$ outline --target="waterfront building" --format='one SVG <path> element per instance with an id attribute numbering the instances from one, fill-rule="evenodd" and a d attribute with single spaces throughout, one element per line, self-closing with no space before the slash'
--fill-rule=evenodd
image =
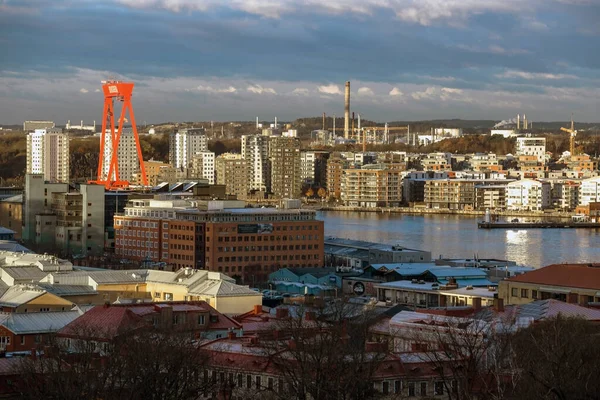
<path id="1" fill-rule="evenodd" d="M 305 295 L 335 295 L 338 291 L 342 289 L 342 278 L 345 276 L 355 276 L 360 275 L 360 272 L 351 272 L 341 273 L 334 267 L 301 267 L 299 268 L 283 268 L 269 274 L 269 283 L 275 291 L 282 293 L 289 293 Z"/>
<path id="2" fill-rule="evenodd" d="M 310 187 L 315 185 L 316 166 L 316 162 L 317 152 L 313 151 L 301 151 L 300 156 L 300 172 L 302 184 L 303 187 Z"/>
<path id="3" fill-rule="evenodd" d="M 195 153 L 191 158 L 191 166 L 192 176 L 195 178 L 206 179 L 208 183 L 212 185 L 215 184 L 215 153 L 207 150 L 203 150 Z"/>
<path id="4" fill-rule="evenodd" d="M 584 305 L 600 302 L 600 264 L 554 264 L 500 281 L 498 292 L 499 296 L 507 304 L 523 304 L 538 300 L 546 300 L 553 299 L 569 303 Z"/>
<path id="5" fill-rule="evenodd" d="M 327 163 L 326 182 L 326 187 L 328 191 L 329 196 L 337 200 L 341 199 L 341 193 L 343 170 L 348 167 L 348 162 L 338 156 L 330 157 Z"/>
<path id="6" fill-rule="evenodd" d="M 51 182 L 69 182 L 69 142 L 68 135 L 63 134 L 61 130 L 47 129 L 37 129 L 33 132 L 30 132 L 27 136 L 27 157 L 26 174 L 42 174 L 45 180 Z"/>
<path id="7" fill-rule="evenodd" d="M 587 206 L 593 202 L 600 202 L 600 176 L 594 177 L 582 180 L 579 191 L 579 205 L 583 206 Z"/>
<path id="8" fill-rule="evenodd" d="M 341 198 L 345 205 L 363 207 L 395 207 L 399 206 L 402 200 L 402 172 L 397 170 L 388 169 L 385 165 L 371 164 L 373 165 L 366 165 L 359 169 L 343 169 L 341 189 Z"/>
<path id="9" fill-rule="evenodd" d="M 507 184 L 506 195 L 506 210 L 541 211 L 550 207 L 551 205 L 551 187 L 550 183 L 529 179 L 522 179 L 522 180 L 511 182 Z"/>
<path id="10" fill-rule="evenodd" d="M 200 152 L 208 150 L 208 140 L 204 128 L 190 128 L 186 129 L 181 129 L 174 133 L 171 133 L 169 137 L 169 163 L 175 168 L 190 168 L 192 159 L 192 156 Z"/>
<path id="11" fill-rule="evenodd" d="M 473 209 L 475 206 L 475 186 L 478 182 L 474 180 L 452 179 L 438 179 L 434 180 L 429 180 L 425 182 L 424 191 L 424 202 L 428 208 L 443 208 L 456 210 Z"/>
<path id="12" fill-rule="evenodd" d="M 206 211 L 193 207 L 193 202 L 182 201 L 133 200 L 122 215 L 115 215 L 116 253 L 121 257 L 131 259 L 165 263 L 168 269 L 191 267 L 227 273 L 245 282 L 259 282 L 266 281 L 268 273 L 283 267 L 322 266 L 324 261 L 323 246 L 323 222 L 318 220 L 314 211 L 296 209 L 248 208 L 225 208 L 226 202 L 208 202 Z"/>
<path id="13" fill-rule="evenodd" d="M 123 128 L 122 131 L 117 152 L 118 159 L 119 179 L 134 182 L 136 178 L 135 174 L 140 170 L 139 165 L 143 160 L 139 159 L 137 150 L 136 139 L 133 132 L 133 128 Z M 104 146 L 103 179 L 107 179 L 113 152 L 112 141 L 110 129 L 107 129 L 106 132 Z"/>
<path id="14" fill-rule="evenodd" d="M 18 195 L 11 196 L 0 199 L 0 226 L 13 230 L 15 239 L 21 239 L 22 237 L 23 222 L 22 218 L 23 208 L 23 193 Z"/>
<path id="15" fill-rule="evenodd" d="M 269 137 L 258 135 L 243 135 L 241 145 L 241 154 L 247 163 L 249 187 L 249 191 L 271 192 L 271 163 L 269 159 Z"/>
<path id="16" fill-rule="evenodd" d="M 356 240 L 346 239 L 331 237 L 327 237 L 324 242 L 325 247 L 326 265 L 345 266 L 360 269 L 367 268 L 370 264 L 385 263 L 410 263 L 431 262 L 431 253 L 427 251 L 412 249 L 397 245 L 393 245 Z"/>
<path id="17" fill-rule="evenodd" d="M 506 209 L 506 196 L 507 184 L 501 184 L 495 185 L 475 184 L 475 208 L 478 210 L 498 210 L 498 211 Z"/>
<path id="18" fill-rule="evenodd" d="M 248 164 L 241 154 L 226 153 L 219 156 L 215 159 L 216 177 L 216 183 L 220 185 L 225 185 L 226 189 L 226 194 L 235 196 L 239 199 L 246 199 L 249 190 L 248 173 Z"/>
<path id="19" fill-rule="evenodd" d="M 563 181 L 553 182 L 552 187 L 552 203 L 555 208 L 568 211 L 576 209 L 579 203 L 579 192 L 581 183 L 579 182 L 569 180 L 567 181 Z"/>
<path id="20" fill-rule="evenodd" d="M 271 137 L 269 145 L 269 158 L 271 165 L 271 190 L 274 196 L 281 198 L 299 198 L 302 193 L 301 158 L 300 150 L 301 146 L 301 142 L 298 138 L 290 137 Z"/>
<path id="21" fill-rule="evenodd" d="M 542 137 L 518 137 L 516 143 L 516 156 L 535 156 L 538 162 L 544 165 L 546 154 L 546 138 Z"/>

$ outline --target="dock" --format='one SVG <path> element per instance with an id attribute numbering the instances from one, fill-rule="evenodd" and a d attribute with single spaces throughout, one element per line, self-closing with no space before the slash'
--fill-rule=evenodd
<path id="1" fill-rule="evenodd" d="M 577 222 L 567 221 L 565 222 L 513 222 L 515 223 L 507 222 L 478 222 L 478 228 L 481 229 L 600 229 L 600 223 L 584 222 Z"/>

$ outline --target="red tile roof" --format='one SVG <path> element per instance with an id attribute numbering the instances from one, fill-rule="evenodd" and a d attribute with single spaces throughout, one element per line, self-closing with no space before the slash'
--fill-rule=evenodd
<path id="1" fill-rule="evenodd" d="M 145 328 L 149 328 L 150 324 L 127 308 L 118 306 L 96 306 L 63 328 L 58 333 L 59 336 L 85 338 L 97 340 L 110 340 L 123 334 Z"/>
<path id="2" fill-rule="evenodd" d="M 596 290 L 600 290 L 600 264 L 554 264 L 507 279 L 510 282 L 518 282 L 554 286 L 577 288 Z"/>

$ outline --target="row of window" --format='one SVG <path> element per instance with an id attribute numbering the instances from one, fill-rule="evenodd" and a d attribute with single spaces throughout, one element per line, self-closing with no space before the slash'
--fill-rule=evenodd
<path id="1" fill-rule="evenodd" d="M 304 254 L 300 255 L 296 254 L 297 255 L 292 255 L 263 256 L 243 256 L 231 257 L 218 257 L 217 262 L 236 262 L 270 261 L 287 261 L 289 256 L 289 260 L 310 260 L 314 259 L 318 261 L 319 257 L 318 253 L 314 255 L 310 254 L 306 255 Z"/>
<path id="2" fill-rule="evenodd" d="M 263 241 L 263 237 L 264 237 L 264 241 L 284 241 L 303 240 L 301 241 L 310 240 L 319 240 L 319 235 L 297 235 L 294 237 L 293 235 L 285 236 L 287 235 L 282 236 L 262 236 L 258 235 L 259 236 L 238 236 L 236 240 L 236 236 L 228 237 L 218 237 L 217 241 L 220 242 L 242 242 L 242 241 L 246 242 Z M 209 238 L 206 239 L 209 241 Z"/>
<path id="3" fill-rule="evenodd" d="M 261 246 L 255 246 L 221 247 L 217 248 L 218 252 L 231 252 L 266 251 L 275 251 L 300 250 L 312 250 L 313 248 L 318 251 L 319 247 L 318 243 L 314 245 L 310 244 L 306 245 L 293 245 Z"/>

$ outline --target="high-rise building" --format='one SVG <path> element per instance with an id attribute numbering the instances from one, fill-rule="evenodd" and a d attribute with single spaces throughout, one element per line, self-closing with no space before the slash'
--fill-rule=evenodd
<path id="1" fill-rule="evenodd" d="M 241 153 L 247 164 L 249 190 L 263 191 L 267 192 L 271 191 L 271 172 L 269 154 L 269 137 L 258 135 L 242 135 Z"/>
<path id="2" fill-rule="evenodd" d="M 518 137 L 516 143 L 516 156 L 535 156 L 538 162 L 544 164 L 545 162 L 546 142 L 546 138 L 542 137 Z"/>
<path id="3" fill-rule="evenodd" d="M 190 168 L 193 155 L 208 150 L 208 142 L 204 128 L 191 128 L 187 129 L 182 129 L 177 132 L 170 135 L 169 161 L 174 168 Z"/>
<path id="4" fill-rule="evenodd" d="M 192 176 L 195 178 L 203 178 L 207 180 L 209 184 L 213 185 L 215 182 L 215 153 L 207 150 L 206 150 L 195 153 L 191 159 L 191 164 Z"/>
<path id="5" fill-rule="evenodd" d="M 373 164 L 364 166 L 360 169 L 345 169 L 343 172 L 341 188 L 341 197 L 345 205 L 364 207 L 394 207 L 400 204 L 402 197 L 402 172 L 398 170 L 387 169 L 384 165 Z"/>
<path id="6" fill-rule="evenodd" d="M 215 161 L 216 175 L 216 182 L 217 184 L 226 186 L 226 194 L 231 195 L 235 195 L 239 199 L 245 199 L 247 195 L 249 187 L 247 161 L 239 154 L 226 153 L 217 157 Z"/>
<path id="7" fill-rule="evenodd" d="M 119 139 L 118 156 L 119 179 L 134 182 L 136 179 L 135 174 L 140 170 L 139 166 L 141 161 L 138 156 L 135 137 L 132 128 L 123 128 L 120 140 Z M 103 178 L 104 180 L 108 175 L 112 154 L 112 143 L 110 132 L 108 129 L 105 140 L 104 149 Z"/>
<path id="8" fill-rule="evenodd" d="M 42 174 L 45 181 L 54 182 L 69 182 L 69 144 L 68 135 L 62 133 L 61 130 L 53 129 L 37 129 L 27 135 L 27 163 L 26 174 Z"/>
<path id="9" fill-rule="evenodd" d="M 52 194 L 56 192 L 68 192 L 68 183 L 50 183 L 44 180 L 44 174 L 26 174 L 25 179 L 25 188 L 23 196 L 23 225 L 22 236 L 23 240 L 29 243 L 34 243 L 36 239 L 36 215 L 50 213 Z"/>
<path id="10" fill-rule="evenodd" d="M 275 137 L 271 139 L 269 147 L 269 156 L 271 163 L 271 190 L 276 197 L 283 198 L 299 198 L 302 193 L 301 164 L 301 157 L 300 152 L 301 144 L 299 138 L 287 137 Z"/>

